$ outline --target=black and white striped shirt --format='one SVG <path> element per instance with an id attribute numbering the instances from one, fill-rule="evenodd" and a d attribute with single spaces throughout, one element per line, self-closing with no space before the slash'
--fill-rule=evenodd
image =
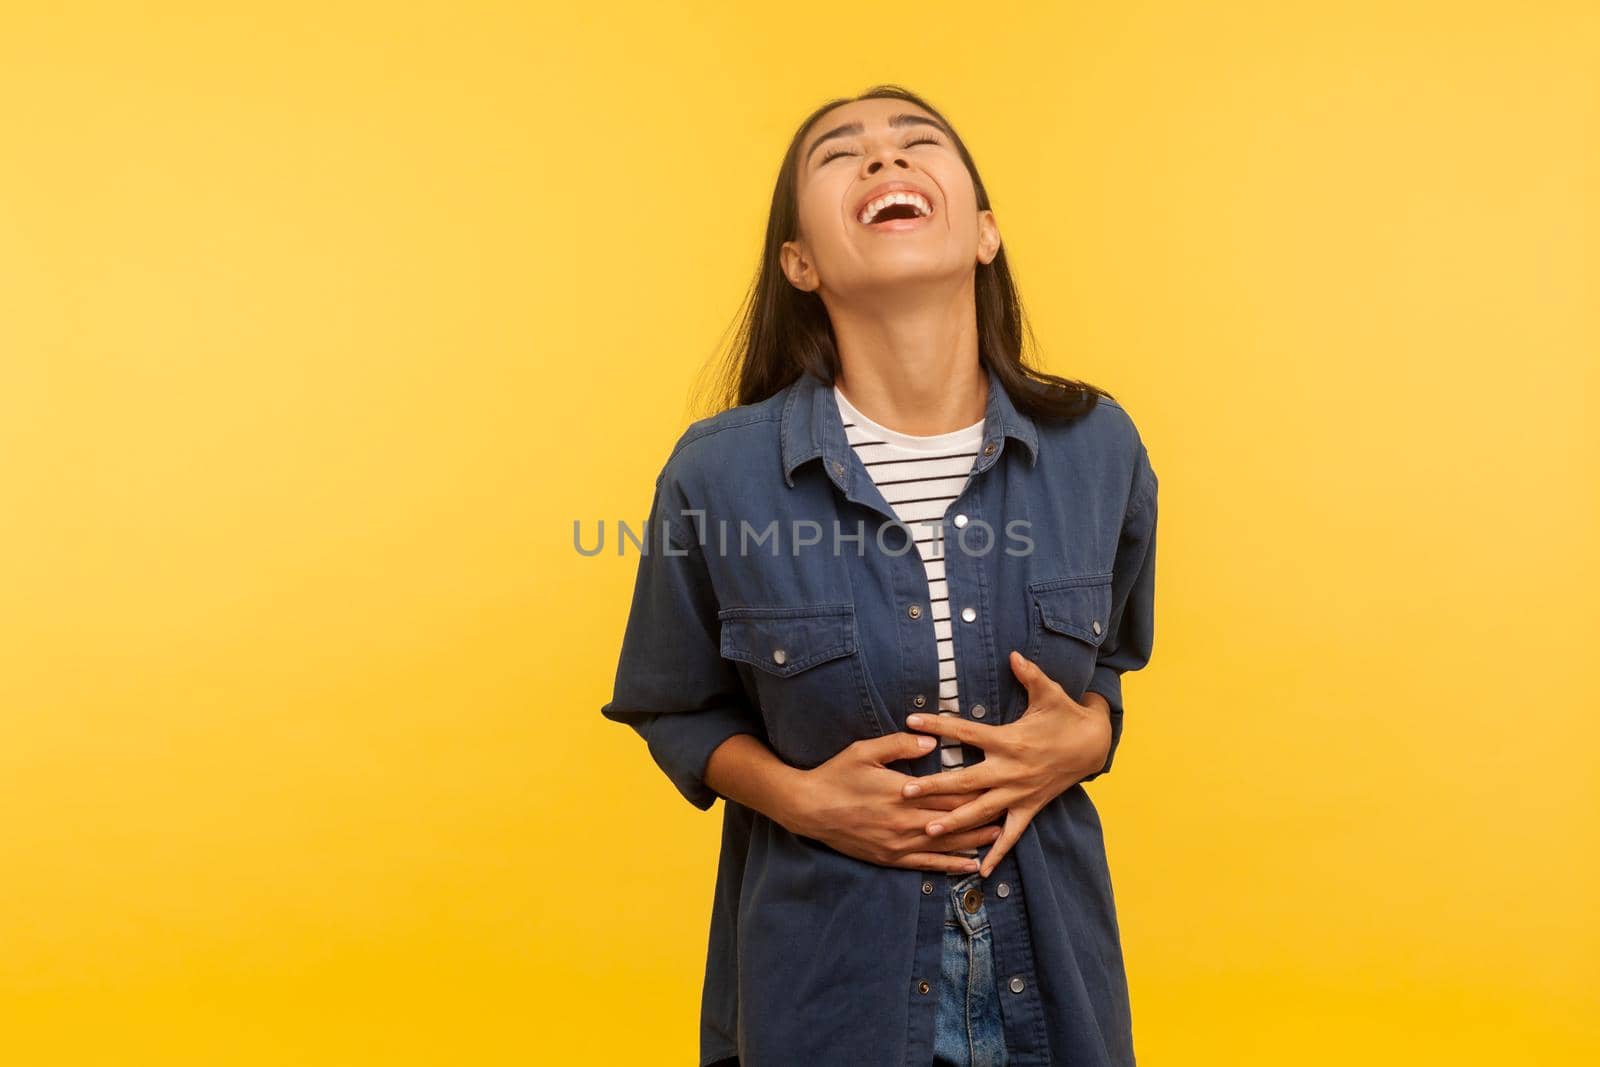
<path id="1" fill-rule="evenodd" d="M 982 442 L 984 422 L 938 435 L 909 435 L 889 429 L 861 414 L 835 385 L 834 390 L 848 441 L 897 517 L 912 531 L 928 579 L 930 608 L 936 637 L 940 677 L 937 709 L 940 714 L 959 714 L 959 691 L 955 668 L 941 531 L 944 513 L 964 488 Z M 941 737 L 940 760 L 946 769 L 964 766 L 961 742 Z M 964 855 L 977 856 L 977 848 L 952 850 Z"/>

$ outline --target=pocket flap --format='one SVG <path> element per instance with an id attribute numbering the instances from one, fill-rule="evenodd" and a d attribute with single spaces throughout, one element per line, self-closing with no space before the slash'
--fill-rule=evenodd
<path id="1" fill-rule="evenodd" d="M 1042 622 L 1047 629 L 1077 638 L 1096 646 L 1100 645 L 1107 633 L 1112 596 L 1111 575 L 1036 582 L 1029 588 L 1039 607 Z"/>
<path id="2" fill-rule="evenodd" d="M 802 607 L 732 607 L 719 610 L 718 617 L 721 623 L 720 649 L 722 657 L 748 663 L 776 676 L 787 677 L 821 663 L 856 652 L 854 605 L 844 604 Z"/>

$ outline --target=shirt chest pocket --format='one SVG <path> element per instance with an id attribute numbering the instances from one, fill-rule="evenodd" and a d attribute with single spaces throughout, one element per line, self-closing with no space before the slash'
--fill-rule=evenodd
<path id="1" fill-rule="evenodd" d="M 1105 574 L 1037 580 L 1029 584 L 1031 617 L 1028 657 L 1075 699 L 1080 698 L 1092 675 L 1101 645 L 1107 635 L 1112 598 L 1112 574 Z"/>
<path id="2" fill-rule="evenodd" d="M 838 603 L 806 606 L 720 608 L 720 656 L 741 665 L 741 673 L 763 719 L 771 749 L 786 763 L 808 769 L 826 761 L 851 742 L 880 734 L 872 711 L 853 604 Z"/>

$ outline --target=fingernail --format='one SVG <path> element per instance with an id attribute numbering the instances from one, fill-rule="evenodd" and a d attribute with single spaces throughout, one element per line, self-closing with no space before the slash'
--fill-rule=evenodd
<path id="1" fill-rule="evenodd" d="M 920 726 L 923 721 L 920 715 L 913 714 L 907 718 L 907 724 L 911 726 Z"/>
<path id="2" fill-rule="evenodd" d="M 925 750 L 930 749 L 935 745 L 936 739 L 931 736 L 923 736 L 918 738 L 918 743 L 919 747 Z"/>
<path id="3" fill-rule="evenodd" d="M 914 784 L 909 784 L 904 791 L 904 795 L 909 796 L 913 796 L 918 795 L 921 791 L 920 785 Z"/>
<path id="4" fill-rule="evenodd" d="M 936 835 L 943 831 L 943 825 L 935 823 L 928 828 L 928 833 L 931 835 Z"/>

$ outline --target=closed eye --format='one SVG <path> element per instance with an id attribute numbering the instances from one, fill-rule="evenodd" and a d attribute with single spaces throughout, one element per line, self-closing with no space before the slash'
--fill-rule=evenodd
<path id="1" fill-rule="evenodd" d="M 923 136 L 911 140 L 905 143 L 904 147 L 908 148 L 915 145 L 923 144 L 940 145 L 941 143 L 938 139 L 927 136 Z M 829 152 L 819 161 L 818 166 L 823 165 L 838 157 L 854 154 L 844 149 L 836 149 Z"/>

